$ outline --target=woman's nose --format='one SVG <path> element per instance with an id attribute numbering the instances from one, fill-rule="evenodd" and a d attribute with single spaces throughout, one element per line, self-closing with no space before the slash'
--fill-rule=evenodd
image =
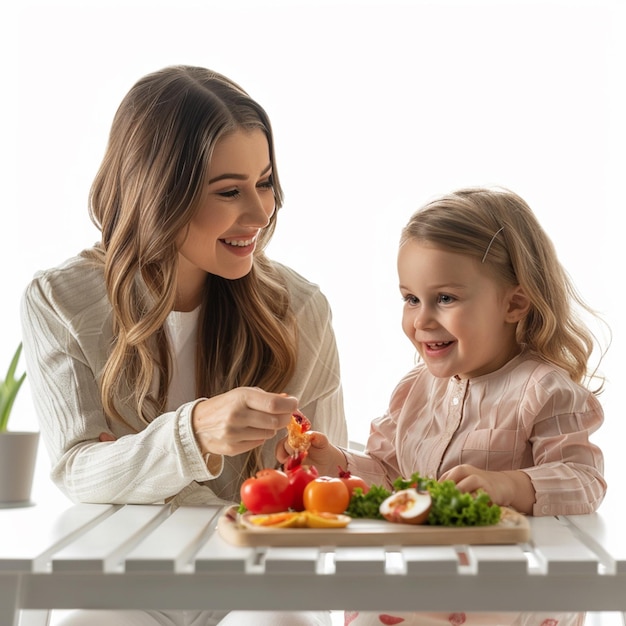
<path id="1" fill-rule="evenodd" d="M 254 194 L 247 205 L 240 220 L 244 225 L 262 228 L 266 227 L 269 223 L 275 209 L 275 202 L 273 197 L 269 198 L 261 197 L 257 194 Z"/>

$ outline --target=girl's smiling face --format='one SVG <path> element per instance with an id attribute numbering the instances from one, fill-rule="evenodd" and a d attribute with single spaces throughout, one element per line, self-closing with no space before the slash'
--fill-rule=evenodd
<path id="1" fill-rule="evenodd" d="M 252 267 L 257 239 L 262 229 L 268 226 L 275 207 L 274 191 L 272 181 L 272 167 L 267 139 L 263 130 L 237 130 L 222 137 L 216 144 L 211 160 L 206 184 L 194 216 L 188 226 L 179 237 L 179 261 L 176 308 L 180 310 L 189 310 L 200 304 L 201 294 L 207 272 L 229 279 L 238 279 L 249 273 Z"/>
<path id="2" fill-rule="evenodd" d="M 504 286 L 498 283 L 479 261 L 469 256 L 448 251 L 424 241 L 408 240 L 400 248 L 398 256 L 398 270 L 401 292 L 404 302 L 402 326 L 404 331 L 418 351 L 433 376 L 470 378 L 480 376 L 499 369 L 521 351 L 515 337 L 516 324 L 528 310 L 527 298 L 519 286 Z"/>

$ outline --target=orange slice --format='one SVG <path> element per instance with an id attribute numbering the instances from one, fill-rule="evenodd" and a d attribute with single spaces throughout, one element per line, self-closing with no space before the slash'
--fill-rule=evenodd
<path id="1" fill-rule="evenodd" d="M 307 528 L 341 528 L 345 527 L 350 523 L 351 519 L 349 516 L 341 514 L 327 513 L 322 512 L 318 513 L 307 512 Z"/>
<path id="2" fill-rule="evenodd" d="M 246 518 L 248 522 L 255 526 L 269 527 L 274 528 L 287 528 L 302 527 L 306 526 L 306 516 L 298 512 L 284 512 L 282 513 L 278 513 L 262 515 L 263 514 L 247 516 Z"/>

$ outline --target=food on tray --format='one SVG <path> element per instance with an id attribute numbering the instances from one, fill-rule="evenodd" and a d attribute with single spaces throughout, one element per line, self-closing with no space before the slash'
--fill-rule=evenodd
<path id="1" fill-rule="evenodd" d="M 352 474 L 349 470 L 345 470 L 339 466 L 338 468 L 339 472 L 338 477 L 345 483 L 349 490 L 351 497 L 353 494 L 355 488 L 360 488 L 363 494 L 369 492 L 369 487 L 365 481 L 360 477 Z"/>
<path id="2" fill-rule="evenodd" d="M 315 513 L 304 511 L 302 512 L 285 512 L 266 515 L 254 515 L 247 514 L 241 517 L 243 525 L 254 528 L 344 528 L 350 523 L 351 519 L 349 516 L 341 514 L 323 513 Z"/>
<path id="3" fill-rule="evenodd" d="M 244 519 L 247 524 L 256 527 L 281 528 L 301 528 L 306 527 L 306 516 L 298 512 L 282 512 L 263 515 L 264 514 L 253 515 L 247 515 Z"/>
<path id="4" fill-rule="evenodd" d="M 291 467 L 289 463 L 285 464 L 285 469 L 288 476 L 292 489 L 292 501 L 290 508 L 296 511 L 303 511 L 305 508 L 303 500 L 303 495 L 306 485 L 313 480 L 319 477 L 319 473 L 315 466 L 309 465 L 303 465 L 298 462 L 295 467 Z"/>
<path id="5" fill-rule="evenodd" d="M 350 500 L 350 493 L 348 488 L 340 478 L 334 477 L 323 476 L 315 479 L 307 484 L 304 489 L 303 496 L 304 507 L 308 511 L 318 513 L 326 513 L 343 514 L 348 507 Z"/>
<path id="6" fill-rule="evenodd" d="M 365 518 L 384 519 L 380 507 L 384 500 L 392 495 L 405 489 L 414 488 L 419 492 L 426 491 L 430 494 L 432 502 L 427 521 L 428 525 L 445 526 L 483 526 L 499 524 L 501 516 L 501 508 L 497 505 L 492 503 L 488 494 L 481 490 L 474 494 L 461 492 L 452 480 L 438 481 L 434 479 L 422 477 L 418 473 L 414 473 L 409 479 L 399 478 L 393 482 L 393 492 L 380 485 L 371 485 L 369 491 L 365 494 L 356 491 L 352 496 L 346 513 L 354 518 Z"/>
<path id="7" fill-rule="evenodd" d="M 240 513 L 247 512 L 259 515 L 280 514 L 284 516 L 280 521 L 286 527 L 297 523 L 297 513 L 346 515 L 352 518 L 366 518 L 413 524 L 424 523 L 435 526 L 483 526 L 499 524 L 503 511 L 499 506 L 492 503 L 488 494 L 480 490 L 476 493 L 462 493 L 452 481 L 439 481 L 413 474 L 408 480 L 400 477 L 394 481 L 392 492 L 380 485 L 370 485 L 366 492 L 362 486 L 356 486 L 350 491 L 350 483 L 362 480 L 357 477 L 347 476 L 340 467 L 340 477 L 319 476 L 316 467 L 303 465 L 295 457 L 285 464 L 286 471 L 271 469 L 260 470 L 255 476 L 244 481 L 240 490 L 241 500 Z M 273 518 L 273 524 L 277 523 L 277 518 Z"/>
<path id="8" fill-rule="evenodd" d="M 243 482 L 239 492 L 243 504 L 247 510 L 257 514 L 277 513 L 287 511 L 293 500 L 292 488 L 286 473 L 280 470 L 268 469 L 259 470 L 254 477 L 250 477 Z"/>
<path id="9" fill-rule="evenodd" d="M 421 524 L 425 523 L 428 519 L 432 503 L 431 494 L 427 491 L 420 492 L 413 488 L 408 488 L 397 492 L 388 497 L 380 505 L 380 513 L 386 520 L 396 523 Z"/>

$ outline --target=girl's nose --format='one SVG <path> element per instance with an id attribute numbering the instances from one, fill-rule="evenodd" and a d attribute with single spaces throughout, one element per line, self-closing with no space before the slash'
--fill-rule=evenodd
<path id="1" fill-rule="evenodd" d="M 433 320 L 432 313 L 428 307 L 422 305 L 415 309 L 413 320 L 413 327 L 416 329 L 426 328 L 433 325 Z"/>

